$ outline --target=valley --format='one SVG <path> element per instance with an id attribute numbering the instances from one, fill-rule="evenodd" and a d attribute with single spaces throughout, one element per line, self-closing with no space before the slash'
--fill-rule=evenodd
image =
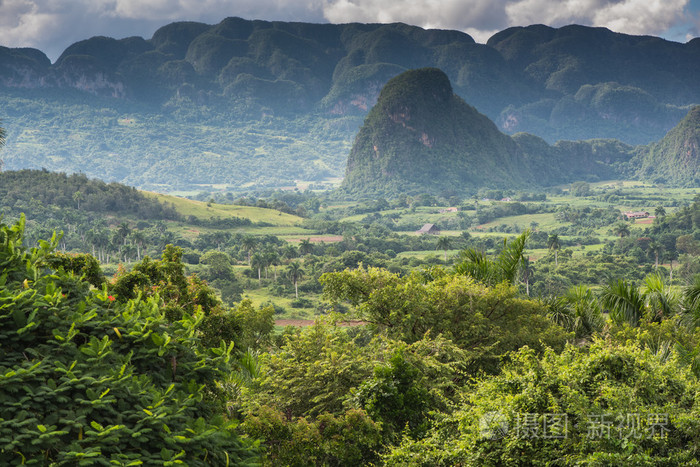
<path id="1" fill-rule="evenodd" d="M 213 25 L 187 21 L 165 24 L 149 39 L 94 37 L 71 44 L 53 64 L 39 49 L 0 48 L 0 465 L 260 465 L 269 466 L 696 465 L 700 443 L 700 137 L 699 38 L 680 43 L 578 25 L 509 27 L 480 44 L 464 32 L 421 28 L 404 24 L 320 24 L 227 18 Z"/>

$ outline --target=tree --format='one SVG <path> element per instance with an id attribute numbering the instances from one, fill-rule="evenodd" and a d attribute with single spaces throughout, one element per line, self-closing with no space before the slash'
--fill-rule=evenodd
<path id="1" fill-rule="evenodd" d="M 528 229 L 519 236 L 509 242 L 504 238 L 502 250 L 495 259 L 489 259 L 483 252 L 472 249 L 467 249 L 460 252 L 460 262 L 456 265 L 454 269 L 456 273 L 472 277 L 478 281 L 488 285 L 494 285 L 503 282 L 510 284 L 515 284 L 520 267 L 526 242 L 531 234 Z"/>
<path id="2" fill-rule="evenodd" d="M 601 296 L 601 300 L 604 306 L 608 309 L 611 318 L 614 322 L 619 324 L 625 322 L 633 326 L 638 326 L 643 315 L 645 307 L 645 302 L 644 298 L 638 289 L 631 284 L 621 279 L 610 283 L 604 289 Z"/>
<path id="3" fill-rule="evenodd" d="M 0 126 L 0 150 L 5 145 L 6 139 L 6 132 L 4 128 Z M 1 158 L 0 160 L 0 172 L 2 172 L 3 165 L 3 161 Z"/>
<path id="4" fill-rule="evenodd" d="M 614 234 L 622 238 L 629 235 L 630 234 L 630 230 L 628 224 L 624 222 L 619 222 L 614 226 L 613 230 Z"/>
<path id="5" fill-rule="evenodd" d="M 657 273 L 647 276 L 641 289 L 641 293 L 644 299 L 647 313 L 647 318 L 654 322 L 660 322 L 662 319 L 671 317 L 678 311 L 681 298 L 675 290 L 665 284 L 663 277 Z"/>
<path id="6" fill-rule="evenodd" d="M 214 280 L 218 279 L 225 280 L 231 280 L 233 275 L 230 258 L 226 253 L 215 250 L 211 250 L 200 257 L 200 263 L 208 266 L 208 280 Z"/>
<path id="7" fill-rule="evenodd" d="M 224 420 L 226 394 L 222 392 L 233 370 L 231 355 L 233 344 L 212 349 L 201 347 L 196 329 L 204 314 L 184 314 L 180 320 L 168 321 L 156 298 L 141 298 L 120 302 L 103 290 L 91 289 L 88 283 L 63 269 L 46 268 L 56 244 L 56 237 L 29 252 L 21 246 L 24 218 L 15 227 L 0 226 L 0 262 L 3 266 L 3 278 L 0 287 L 0 340 L 2 344 L 0 390 L 0 432 L 3 438 L 0 460 L 1 465 L 77 465 L 98 462 L 112 465 L 182 463 L 188 465 L 230 465 L 254 461 L 256 455 L 254 445 L 235 434 L 234 425 Z"/>
<path id="8" fill-rule="evenodd" d="M 527 255 L 523 255 L 521 262 L 521 268 L 523 280 L 525 284 L 526 288 L 526 295 L 529 296 L 530 294 L 529 283 L 530 285 L 530 279 L 535 269 L 532 263 Z"/>
<path id="9" fill-rule="evenodd" d="M 596 332 L 600 331 L 605 323 L 600 304 L 596 296 L 588 288 L 581 286 L 574 286 L 569 289 L 564 296 L 551 296 L 540 299 L 544 305 L 548 308 L 548 315 L 553 321 L 561 326 L 568 331 L 573 332 L 576 338 L 589 338 Z"/>
<path id="10" fill-rule="evenodd" d="M 117 228 L 116 233 L 117 236 L 123 244 L 126 244 L 127 239 L 130 233 L 131 233 L 131 229 L 128 223 L 126 222 L 121 222 Z"/>
<path id="11" fill-rule="evenodd" d="M 254 236 L 250 235 L 245 235 L 241 241 L 241 247 L 247 252 L 248 266 L 251 267 L 251 252 L 256 248 L 257 244 L 257 240 Z"/>
<path id="12" fill-rule="evenodd" d="M 137 249 L 137 258 L 139 262 L 141 259 L 141 253 L 144 246 L 146 242 L 146 237 L 142 231 L 136 231 L 131 232 L 131 239 L 136 247 Z"/>
<path id="13" fill-rule="evenodd" d="M 662 255 L 664 251 L 664 248 L 662 244 L 656 241 L 651 241 L 648 246 L 648 251 L 654 254 L 655 260 L 655 268 L 658 269 L 659 263 L 659 259 L 660 255 Z"/>
<path id="14" fill-rule="evenodd" d="M 357 269 L 323 274 L 319 280 L 324 285 L 323 296 L 334 304 L 344 300 L 354 307 L 354 317 L 366 322 L 376 333 L 386 333 L 390 338 L 412 343 L 423 338 L 428 333 L 434 336 L 441 334 L 467 352 L 472 370 L 497 371 L 499 360 L 505 353 L 525 345 L 540 349 L 547 345 L 560 349 L 569 336 L 546 317 L 546 309 L 541 303 L 519 298 L 515 286 L 501 280 L 490 286 L 477 282 L 471 277 L 458 273 L 450 274 L 438 267 L 430 271 L 431 278 L 417 271 L 403 277 L 379 268 Z"/>
<path id="15" fill-rule="evenodd" d="M 548 236 L 547 245 L 548 249 L 552 250 L 554 251 L 555 259 L 555 266 L 559 267 L 558 266 L 558 251 L 561 247 L 559 237 L 557 234 L 552 234 Z"/>
<path id="16" fill-rule="evenodd" d="M 700 442 L 700 414 L 698 397 L 700 386 L 698 380 L 673 352 L 665 358 L 635 343 L 618 345 L 602 340 L 596 340 L 584 349 L 569 344 L 562 354 L 549 350 L 541 357 L 528 348 L 520 348 L 497 376 L 480 378 L 455 412 L 438 421 L 427 435 L 419 439 L 406 439 L 399 446 L 391 447 L 380 463 L 384 465 L 593 465 L 644 466 L 695 464 L 697 457 L 696 447 Z"/>
<path id="17" fill-rule="evenodd" d="M 658 218 L 665 217 L 666 213 L 666 212 L 665 208 L 661 205 L 660 205 L 656 207 L 655 212 L 655 216 Z"/>
<path id="18" fill-rule="evenodd" d="M 292 244 L 288 244 L 284 246 L 282 255 L 286 260 L 290 260 L 295 258 L 298 256 L 298 252 L 297 248 L 293 245 Z"/>
<path id="19" fill-rule="evenodd" d="M 80 209 L 80 203 L 84 198 L 84 196 L 82 192 L 81 191 L 77 191 L 75 192 L 74 192 L 72 197 L 74 201 L 75 201 L 77 205 L 77 209 Z"/>
<path id="20" fill-rule="evenodd" d="M 287 273 L 289 278 L 292 282 L 295 288 L 295 296 L 297 299 L 299 298 L 298 293 L 298 281 L 302 279 L 304 275 L 304 271 L 301 266 L 301 265 L 298 261 L 294 261 L 289 264 Z"/>
<path id="21" fill-rule="evenodd" d="M 251 264 L 250 262 L 252 268 L 257 269 L 259 283 L 262 277 L 261 272 L 265 265 L 265 257 L 262 252 L 259 251 L 254 253 L 251 259 Z"/>
<path id="22" fill-rule="evenodd" d="M 700 253 L 700 246 L 699 242 L 695 239 L 693 235 L 689 234 L 687 235 L 682 235 L 677 237 L 676 242 L 676 248 L 679 252 L 688 254 L 696 256 Z"/>
<path id="23" fill-rule="evenodd" d="M 447 262 L 447 251 L 450 247 L 451 245 L 451 241 L 450 237 L 446 236 L 442 236 L 437 239 L 436 249 L 442 249 L 444 252 L 444 260 L 446 264 Z"/>
<path id="24" fill-rule="evenodd" d="M 273 266 L 274 274 L 274 280 L 277 281 L 277 266 L 280 263 L 279 258 L 279 254 L 274 248 L 270 247 L 264 251 L 265 258 L 266 262 L 266 280 L 268 274 L 267 270 L 269 266 Z"/>
<path id="25" fill-rule="evenodd" d="M 309 238 L 305 239 L 300 240 L 299 249 L 300 254 L 305 255 L 309 254 L 313 252 L 313 244 L 311 243 Z"/>

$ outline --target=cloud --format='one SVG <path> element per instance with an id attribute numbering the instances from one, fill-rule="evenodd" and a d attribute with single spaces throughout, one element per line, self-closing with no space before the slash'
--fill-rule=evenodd
<path id="1" fill-rule="evenodd" d="M 262 19 L 295 20 L 300 21 L 321 20 L 321 0 L 307 0 L 306 2 L 277 0 L 131 0 L 102 0 L 106 13 L 112 17 L 164 21 L 181 19 L 200 20 L 210 17 L 210 21 L 217 22 L 228 16 L 238 16 L 250 19 Z"/>
<path id="2" fill-rule="evenodd" d="M 333 23 L 357 21 L 366 22 L 404 22 L 426 27 L 457 29 L 464 31 L 483 41 L 485 35 L 508 27 L 535 24 L 545 24 L 556 26 L 574 23 L 586 25 L 607 27 L 615 31 L 632 34 L 661 34 L 684 20 L 688 0 L 471 0 L 394 0 L 390 4 L 383 0 L 327 0 L 324 6 L 324 16 Z"/>
<path id="3" fill-rule="evenodd" d="M 554 26 L 560 26 L 573 23 L 595 26 L 606 27 L 614 31 L 637 35 L 641 34 L 660 35 L 670 28 L 683 21 L 685 10 L 688 4 L 688 0 L 566 0 L 558 2 L 553 2 L 545 0 L 521 0 L 511 2 L 505 7 L 510 24 L 525 24 L 542 23 Z"/>
<path id="4" fill-rule="evenodd" d="M 381 23 L 402 22 L 428 28 L 454 29 L 479 31 L 500 29 L 506 25 L 505 6 L 505 1 L 499 0 L 473 0 L 468 2 L 457 0 L 397 0 L 390 2 L 383 0 L 326 0 L 323 9 L 324 15 L 331 23 L 362 22 L 377 22 Z"/>

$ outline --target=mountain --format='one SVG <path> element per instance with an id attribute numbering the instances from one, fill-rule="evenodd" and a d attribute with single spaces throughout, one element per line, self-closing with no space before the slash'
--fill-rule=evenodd
<path id="1" fill-rule="evenodd" d="M 518 147 L 508 136 L 500 132 L 492 121 L 455 95 L 447 75 L 439 69 L 424 68 L 405 72 L 389 81 L 381 91 L 377 103 L 369 113 L 356 138 L 349 156 L 343 187 L 351 193 L 377 192 L 385 195 L 426 191 L 466 190 L 486 185 L 497 186 L 523 185 L 524 180 L 518 158 Z"/>
<path id="2" fill-rule="evenodd" d="M 653 37 L 624 35 L 598 28 L 569 26 L 557 29 L 539 25 L 507 29 L 493 36 L 486 44 L 478 44 L 468 35 L 457 31 L 429 30 L 403 24 L 319 24 L 255 21 L 229 17 L 215 25 L 183 21 L 163 26 L 150 39 L 94 37 L 73 44 L 52 64 L 40 50 L 0 48 L 0 108 L 9 139 L 3 157 L 6 169 L 37 168 L 76 172 L 150 189 L 196 191 L 217 185 L 229 188 L 291 186 L 297 179 L 317 182 L 340 176 L 354 135 L 389 79 L 411 68 L 434 67 L 444 70 L 455 93 L 509 134 L 528 132 L 549 142 L 612 137 L 629 144 L 645 144 L 663 137 L 700 99 L 700 39 L 681 44 Z"/>
<path id="3" fill-rule="evenodd" d="M 511 137 L 501 132 L 491 120 L 454 94 L 448 76 L 437 68 L 424 68 L 405 72 L 389 81 L 381 91 L 377 103 L 371 110 L 357 136 L 349 156 L 342 189 L 351 196 L 390 196 L 402 193 L 422 193 L 475 192 L 481 188 L 519 188 L 549 185 L 584 179 L 614 178 L 634 155 L 633 148 L 615 140 L 595 140 L 550 144 L 538 137 L 522 133 Z"/>
<path id="4" fill-rule="evenodd" d="M 692 187 L 700 186 L 700 106 L 695 106 L 679 124 L 666 134 L 664 138 L 657 143 L 653 143 L 640 149 L 633 163 L 637 168 L 636 174 L 639 178 L 652 181 L 656 183 Z"/>

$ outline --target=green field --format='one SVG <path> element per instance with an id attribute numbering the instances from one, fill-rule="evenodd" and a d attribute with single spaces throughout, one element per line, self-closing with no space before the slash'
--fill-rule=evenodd
<path id="1" fill-rule="evenodd" d="M 212 219 L 217 217 L 222 219 L 235 217 L 249 219 L 253 222 L 262 222 L 277 226 L 297 226 L 302 222 L 302 218 L 298 216 L 284 213 L 271 209 L 248 206 L 209 203 L 205 202 L 192 200 L 175 196 L 147 192 L 144 193 L 157 199 L 162 202 L 174 205 L 177 212 L 183 216 L 193 216 L 199 219 L 206 220 Z"/>

